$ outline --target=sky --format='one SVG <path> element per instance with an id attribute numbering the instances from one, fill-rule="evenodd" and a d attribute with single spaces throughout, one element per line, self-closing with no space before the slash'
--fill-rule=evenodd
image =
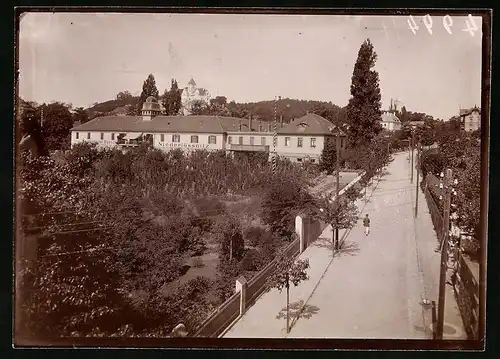
<path id="1" fill-rule="evenodd" d="M 182 89 L 192 76 L 199 87 L 206 88 L 213 97 L 220 95 L 237 102 L 250 102 L 273 99 L 278 97 L 331 102 L 344 107 L 350 98 L 351 77 L 359 49 L 365 39 L 370 39 L 377 54 L 375 69 L 379 74 L 383 109 L 388 109 L 391 98 L 399 100 L 399 107 L 404 105 L 408 111 L 424 112 L 437 118 L 447 119 L 458 114 L 459 109 L 481 104 L 481 17 L 473 17 L 478 30 L 473 34 L 464 30 L 468 16 L 452 17 L 451 35 L 444 29 L 442 16 L 432 16 L 432 35 L 427 29 L 421 15 L 412 17 L 419 28 L 414 35 L 409 26 L 407 16 L 197 14 L 39 13 L 25 13 L 21 19 L 19 37 L 19 95 L 25 100 L 44 102 L 60 101 L 87 108 L 93 103 L 114 99 L 118 92 L 127 90 L 138 95 L 148 74 L 154 74 L 159 93 L 170 88 L 171 79 L 175 78 Z"/>

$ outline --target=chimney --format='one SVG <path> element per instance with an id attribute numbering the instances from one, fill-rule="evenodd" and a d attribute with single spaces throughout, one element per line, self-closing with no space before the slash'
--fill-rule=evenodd
<path id="1" fill-rule="evenodd" d="M 249 118 L 249 129 L 251 133 L 252 130 L 252 115 L 250 115 Z"/>
<path id="2" fill-rule="evenodd" d="M 241 132 L 242 128 L 241 120 L 239 120 L 239 132 Z"/>
<path id="3" fill-rule="evenodd" d="M 259 132 L 262 132 L 262 124 L 260 119 L 259 122 Z"/>
<path id="4" fill-rule="evenodd" d="M 280 126 L 282 129 L 284 125 L 283 120 L 283 115 L 280 115 Z"/>
<path id="5" fill-rule="evenodd" d="M 268 125 L 268 131 L 271 132 L 272 130 L 272 125 L 270 122 Z"/>

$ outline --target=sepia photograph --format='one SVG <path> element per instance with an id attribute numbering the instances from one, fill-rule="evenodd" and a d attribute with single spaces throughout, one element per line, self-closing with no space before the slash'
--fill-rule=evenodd
<path id="1" fill-rule="evenodd" d="M 320 10 L 126 9 L 115 8 L 71 9 L 17 8 L 15 115 L 15 155 L 13 347 L 173 347 L 381 349 L 485 349 L 486 259 L 488 213 L 491 10 Z"/>

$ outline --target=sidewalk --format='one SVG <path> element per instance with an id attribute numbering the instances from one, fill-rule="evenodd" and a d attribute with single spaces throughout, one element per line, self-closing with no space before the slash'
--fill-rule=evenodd
<path id="1" fill-rule="evenodd" d="M 263 294 L 252 307 L 250 307 L 247 311 L 223 337 L 275 337 L 277 338 L 286 336 L 286 291 L 279 292 L 274 289 Z M 307 271 L 309 280 L 298 285 L 300 286 L 290 288 L 290 308 L 291 318 L 290 322 L 293 324 L 294 318 L 320 282 L 332 261 L 332 229 L 329 225 L 314 243 L 310 244 L 308 248 L 298 257 L 301 259 L 309 259 L 310 268 Z M 310 305 L 301 312 L 301 318 L 310 314 L 315 310 Z M 367 198 L 372 194 L 378 184 L 375 180 L 372 185 L 367 188 Z M 356 201 L 358 208 L 363 208 L 366 203 L 364 199 Z M 345 230 L 341 230 L 339 234 L 341 238 L 345 238 L 349 233 Z M 342 252 L 347 250 L 343 248 Z"/>
<path id="2" fill-rule="evenodd" d="M 318 240 L 312 243 L 299 258 L 309 258 L 310 266 L 308 273 L 310 279 L 290 289 L 291 332 L 287 335 L 285 331 L 286 321 L 286 291 L 280 293 L 274 289 L 263 294 L 245 314 L 224 336 L 231 337 L 374 338 L 429 339 L 432 334 L 430 330 L 430 310 L 421 305 L 422 299 L 437 300 L 437 285 L 439 277 L 439 254 L 434 252 L 437 241 L 423 193 L 419 193 L 419 217 L 414 219 L 415 184 L 410 184 L 408 163 L 405 154 L 394 154 L 394 160 L 388 167 L 388 174 L 367 189 L 368 202 L 361 198 L 356 204 L 361 211 L 360 217 L 369 212 L 371 219 L 371 233 L 367 238 L 360 223 L 348 233 L 342 248 L 332 261 L 331 247 L 332 227 L 327 227 Z M 445 321 L 459 329 L 453 335 L 453 339 L 459 339 L 461 318 L 453 309 L 454 300 L 452 288 L 448 288 Z"/>

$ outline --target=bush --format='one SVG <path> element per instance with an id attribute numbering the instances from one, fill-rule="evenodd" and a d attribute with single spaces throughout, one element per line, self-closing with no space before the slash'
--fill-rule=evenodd
<path id="1" fill-rule="evenodd" d="M 243 258 L 240 263 L 241 266 L 244 271 L 257 271 L 263 268 L 266 262 L 263 256 L 260 251 L 253 249 L 249 249 L 251 250 L 247 250 Z"/>
<path id="2" fill-rule="evenodd" d="M 269 239 L 270 235 L 266 230 L 266 229 L 259 226 L 251 226 L 246 229 L 244 233 L 244 239 L 245 243 L 251 246 L 256 247 L 262 244 L 265 240 Z"/>
<path id="3" fill-rule="evenodd" d="M 224 213 L 226 209 L 225 205 L 216 197 L 201 197 L 203 198 L 198 198 L 194 200 L 194 204 L 201 218 L 202 217 L 216 215 Z"/>
<path id="4" fill-rule="evenodd" d="M 421 164 L 420 164 L 422 172 L 424 178 L 429 172 L 435 175 L 439 175 L 444 169 L 446 165 L 446 158 L 442 154 L 432 148 L 431 150 L 427 150 L 422 152 L 421 159 Z"/>
<path id="5" fill-rule="evenodd" d="M 204 267 L 205 265 L 203 261 L 200 257 L 195 257 L 193 260 L 193 267 L 198 268 Z"/>

